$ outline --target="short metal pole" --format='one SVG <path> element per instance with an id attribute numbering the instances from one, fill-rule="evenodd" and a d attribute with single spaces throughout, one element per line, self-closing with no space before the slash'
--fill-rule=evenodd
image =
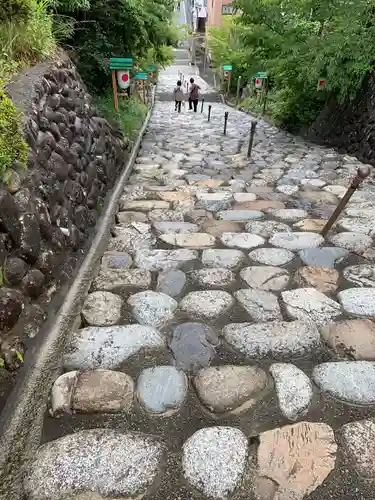
<path id="1" fill-rule="evenodd" d="M 322 230 L 321 235 L 325 237 L 341 213 L 349 201 L 351 197 L 358 188 L 363 182 L 370 174 L 370 168 L 367 166 L 359 167 L 356 175 L 352 181 L 347 191 L 344 196 L 340 201 L 335 210 L 331 216 Z"/>
<path id="2" fill-rule="evenodd" d="M 203 113 L 204 102 L 204 98 L 202 98 L 201 105 L 201 113 Z"/>
<path id="3" fill-rule="evenodd" d="M 229 113 L 227 112 L 225 112 L 224 117 L 224 135 L 226 135 L 227 127 L 227 122 Z"/>
<path id="4" fill-rule="evenodd" d="M 208 108 L 208 122 L 210 122 L 210 118 L 211 114 L 212 105 L 209 105 Z"/>
<path id="5" fill-rule="evenodd" d="M 237 84 L 236 101 L 236 105 L 240 104 L 239 103 L 240 89 L 240 88 L 242 76 L 240 75 L 238 78 Z"/>
<path id="6" fill-rule="evenodd" d="M 250 158 L 253 146 L 255 132 L 257 124 L 257 121 L 253 120 L 255 121 L 251 121 L 251 125 L 250 136 L 248 145 L 247 158 Z"/>

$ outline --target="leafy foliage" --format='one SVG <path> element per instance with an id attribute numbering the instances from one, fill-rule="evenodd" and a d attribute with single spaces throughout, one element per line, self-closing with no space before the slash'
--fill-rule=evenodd
<path id="1" fill-rule="evenodd" d="M 356 95 L 368 73 L 372 71 L 374 58 L 372 49 L 375 41 L 375 0 L 273 0 L 235 0 L 235 4 L 240 13 L 235 20 L 236 27 L 229 30 L 228 45 L 230 51 L 235 47 L 233 38 L 240 47 L 241 62 L 238 66 L 234 56 L 233 63 L 244 78 L 251 79 L 256 71 L 267 71 L 270 78 L 269 82 L 272 96 L 271 112 L 288 127 L 297 129 L 302 126 L 311 123 L 324 105 L 328 97 L 333 97 L 340 102 L 351 99 Z M 317 83 L 319 78 L 325 78 L 327 83 L 323 91 L 317 91 Z M 215 59 L 215 47 L 211 44 L 213 53 Z"/>
<path id="2" fill-rule="evenodd" d="M 11 73 L 17 70 L 20 66 L 24 66 L 32 64 L 49 56 L 55 49 L 56 45 L 53 33 L 53 21 L 49 9 L 49 0 L 30 0 L 24 4 L 29 6 L 29 13 L 22 23 L 17 21 L 17 18 L 8 18 L 6 22 L 0 22 L 0 80 L 6 80 Z"/>
<path id="3" fill-rule="evenodd" d="M 66 42 L 67 46 L 74 49 L 73 56 L 76 60 L 80 72 L 88 86 L 96 92 L 104 92 L 108 87 L 109 71 L 106 65 L 106 60 L 111 57 L 125 57 L 130 56 L 137 60 L 147 57 L 149 50 L 153 49 L 157 63 L 164 64 L 166 60 L 165 47 L 177 43 L 177 33 L 172 24 L 172 19 L 174 4 L 173 0 L 90 0 L 90 7 L 86 10 L 80 8 L 72 14 L 61 1 L 57 12 L 61 15 L 73 15 L 75 20 L 75 29 L 73 34 Z"/>
<path id="4" fill-rule="evenodd" d="M 0 91 L 0 179 L 5 178 L 7 173 L 12 167 L 14 160 L 18 160 L 23 163 L 26 162 L 27 156 L 27 147 L 22 137 L 19 124 L 19 116 L 16 109 L 11 100 L 7 97 L 3 91 Z"/>
<path id="5" fill-rule="evenodd" d="M 31 14 L 32 5 L 31 0 L 0 0 L 0 23 L 11 22 L 18 23 L 27 21 Z"/>
<path id="6" fill-rule="evenodd" d="M 111 93 L 108 93 L 98 98 L 97 103 L 99 108 L 103 114 L 109 121 L 116 120 L 123 132 L 125 137 L 132 139 L 134 138 L 140 129 L 147 114 L 148 109 L 147 106 L 137 100 L 131 98 L 129 99 L 119 99 L 119 108 L 118 112 L 114 114 L 113 101 L 113 97 Z"/>

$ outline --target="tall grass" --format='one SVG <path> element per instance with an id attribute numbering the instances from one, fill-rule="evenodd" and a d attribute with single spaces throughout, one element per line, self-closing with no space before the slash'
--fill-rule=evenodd
<path id="1" fill-rule="evenodd" d="M 23 22 L 18 23 L 10 19 L 0 25 L 0 80 L 5 80 L 10 76 L 8 75 L 16 70 L 21 66 L 33 64 L 48 57 L 54 52 L 56 45 L 53 29 L 53 19 L 49 10 L 50 4 L 50 0 L 31 0 L 31 15 Z"/>
<path id="2" fill-rule="evenodd" d="M 115 119 L 121 128 L 125 137 L 131 140 L 134 139 L 137 133 L 140 129 L 147 114 L 148 109 L 146 105 L 133 98 L 120 98 L 119 105 L 119 109 L 117 113 L 114 111 L 113 97 L 111 93 L 104 95 L 97 99 L 97 105 L 105 117 L 110 121 Z"/>

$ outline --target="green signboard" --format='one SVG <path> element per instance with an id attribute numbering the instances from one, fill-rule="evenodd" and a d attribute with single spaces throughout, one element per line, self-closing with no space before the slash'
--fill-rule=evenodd
<path id="1" fill-rule="evenodd" d="M 257 74 L 256 72 L 255 78 L 259 78 L 262 79 L 267 78 L 267 73 L 263 72 L 258 72 Z"/>
<path id="2" fill-rule="evenodd" d="M 109 68 L 112 70 L 128 69 L 132 69 L 133 63 L 133 58 L 110 58 L 109 64 Z"/>
<path id="3" fill-rule="evenodd" d="M 154 72 L 156 68 L 155 65 L 148 65 L 146 68 L 147 71 L 150 72 Z"/>
<path id="4" fill-rule="evenodd" d="M 137 72 L 135 76 L 136 80 L 147 80 L 148 78 L 148 74 L 145 72 Z"/>
<path id="5" fill-rule="evenodd" d="M 224 65 L 223 68 L 224 71 L 232 71 L 232 65 Z"/>

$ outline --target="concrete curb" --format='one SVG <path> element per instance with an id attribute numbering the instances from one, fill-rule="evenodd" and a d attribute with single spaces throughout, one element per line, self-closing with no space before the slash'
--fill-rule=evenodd
<path id="1" fill-rule="evenodd" d="M 25 365 L 19 374 L 17 382 L 5 405 L 0 417 L 0 500 L 19 500 L 23 499 L 22 482 L 22 468 L 35 453 L 40 443 L 44 416 L 47 409 L 48 396 L 53 382 L 60 371 L 62 354 L 76 325 L 76 321 L 88 292 L 97 264 L 105 250 L 110 237 L 110 231 L 118 206 L 118 202 L 126 182 L 131 172 L 154 107 L 156 87 L 154 87 L 151 107 L 134 145 L 128 162 L 112 192 L 105 206 L 104 212 L 98 221 L 95 235 L 83 261 L 56 315 L 45 324 L 39 334 L 41 342 L 28 352 Z"/>

